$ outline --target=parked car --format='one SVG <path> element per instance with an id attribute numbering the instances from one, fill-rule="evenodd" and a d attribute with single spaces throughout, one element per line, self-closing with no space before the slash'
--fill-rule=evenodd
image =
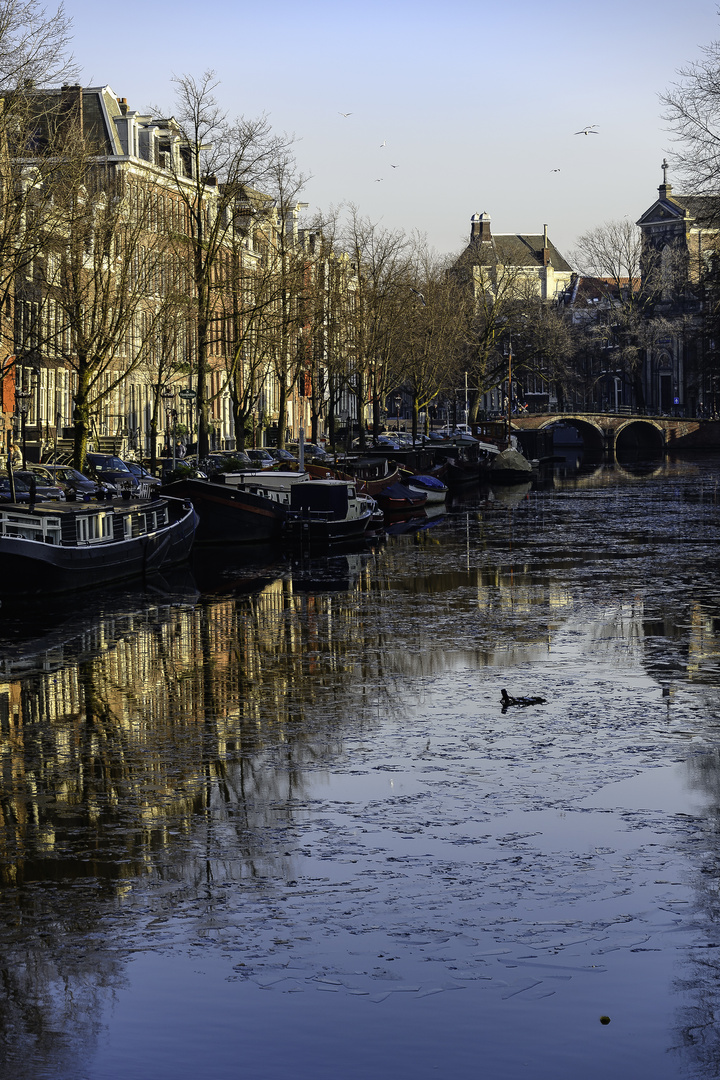
<path id="1" fill-rule="evenodd" d="M 13 470 L 13 480 L 15 488 L 15 501 L 18 503 L 29 503 L 29 489 L 27 484 L 21 478 L 16 478 Z M 11 502 L 10 476 L 6 473 L 0 473 L 0 502 Z"/>
<path id="2" fill-rule="evenodd" d="M 304 460 L 314 462 L 321 464 L 330 464 L 334 462 L 333 456 L 327 453 L 324 448 L 317 444 L 306 442 L 304 445 Z M 299 444 L 294 442 L 287 445 L 289 450 L 299 461 Z"/>
<path id="3" fill-rule="evenodd" d="M 276 465 L 276 461 L 272 454 L 267 449 L 259 448 L 246 451 L 247 455 L 252 463 L 257 467 L 264 468 L 271 468 Z"/>
<path id="4" fill-rule="evenodd" d="M 138 481 L 125 463 L 117 456 L 94 453 L 87 453 L 86 458 L 86 474 L 104 484 L 108 482 L 119 490 L 130 488 L 133 493 L 137 491 Z"/>
<path id="5" fill-rule="evenodd" d="M 373 439 L 372 434 L 367 434 L 365 440 L 365 445 L 367 448 L 374 447 L 387 450 L 400 450 L 401 444 L 394 434 L 386 433 L 379 435 L 377 439 Z M 353 443 L 353 448 L 358 449 L 361 447 L 360 439 L 356 439 Z"/>
<path id="6" fill-rule="evenodd" d="M 13 475 L 27 486 L 29 493 L 31 482 L 35 481 L 35 497 L 38 502 L 51 501 L 65 501 L 65 492 L 60 486 L 53 482 L 53 478 L 43 470 L 29 469 L 13 469 Z"/>
<path id="7" fill-rule="evenodd" d="M 269 453 L 271 454 L 276 464 L 283 466 L 298 464 L 298 460 L 296 456 L 292 454 L 289 450 L 282 448 L 267 448 Z"/>
<path id="8" fill-rule="evenodd" d="M 245 451 L 214 451 L 199 461 L 199 468 L 209 476 L 222 471 L 239 471 L 252 468 L 253 464 Z"/>
<path id="9" fill-rule="evenodd" d="M 34 471 L 40 469 L 52 478 L 53 482 L 64 490 L 66 499 L 78 499 L 93 498 L 97 496 L 99 488 L 98 482 L 68 465 L 47 464 L 42 466 L 29 466 Z M 111 494 L 117 493 L 113 484 Z"/>
<path id="10" fill-rule="evenodd" d="M 161 481 L 156 477 L 139 462 L 129 461 L 125 461 L 126 466 L 135 477 L 139 484 L 144 484 L 151 488 L 160 487 Z"/>

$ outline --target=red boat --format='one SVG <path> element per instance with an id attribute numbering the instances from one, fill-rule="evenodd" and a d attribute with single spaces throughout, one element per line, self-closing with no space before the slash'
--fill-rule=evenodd
<path id="1" fill-rule="evenodd" d="M 386 517 L 396 515 L 406 515 L 423 509 L 427 502 L 427 494 L 423 492 L 413 492 L 403 484 L 397 483 L 390 483 L 373 496 Z"/>

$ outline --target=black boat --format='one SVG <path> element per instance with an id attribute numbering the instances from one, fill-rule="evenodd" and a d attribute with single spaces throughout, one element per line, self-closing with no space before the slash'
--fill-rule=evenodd
<path id="1" fill-rule="evenodd" d="M 148 500 L 127 499 L 90 503 L 58 502 L 29 505 L 5 504 L 0 507 L 0 596 L 28 596 L 77 590 L 86 587 L 149 575 L 181 562 L 189 556 L 194 537 L 198 516 L 189 502 L 172 498 L 156 498 Z"/>
<path id="2" fill-rule="evenodd" d="M 336 479 L 307 480 L 291 487 L 290 494 L 290 508 L 287 516 L 286 531 L 289 538 L 303 542 L 329 543 L 360 538 L 366 533 L 377 507 L 374 499 L 364 494 L 358 494 L 354 483 Z"/>
<path id="3" fill-rule="evenodd" d="M 286 482 L 282 479 L 287 475 L 268 471 L 267 473 L 217 474 L 210 479 L 183 478 L 162 487 L 163 493 L 189 499 L 200 517 L 196 537 L 199 544 L 272 542 L 280 539 L 290 503 L 290 487 L 306 479 L 307 474 L 290 473 Z"/>

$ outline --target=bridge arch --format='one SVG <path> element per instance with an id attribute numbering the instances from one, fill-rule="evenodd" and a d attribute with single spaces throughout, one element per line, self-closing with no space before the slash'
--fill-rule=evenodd
<path id="1" fill-rule="evenodd" d="M 651 460 L 664 457 L 665 447 L 665 432 L 661 426 L 650 419 L 632 418 L 618 426 L 615 430 L 615 457 L 619 459 L 640 459 Z"/>
<path id="2" fill-rule="evenodd" d="M 582 438 L 584 451 L 587 459 L 596 460 L 607 454 L 625 461 L 654 460 L 664 457 L 667 438 L 667 421 L 649 417 L 627 416 L 616 414 L 555 414 L 519 418 L 514 424 L 518 431 L 535 432 L 545 431 L 549 433 L 554 427 L 561 424 L 573 427 Z"/>
<path id="3" fill-rule="evenodd" d="M 550 415 L 538 424 L 536 430 L 549 430 L 559 425 L 566 425 L 574 427 L 583 440 L 584 448 L 591 456 L 601 456 L 606 446 L 606 436 L 601 426 L 596 422 L 585 417 L 581 417 L 570 414 Z"/>

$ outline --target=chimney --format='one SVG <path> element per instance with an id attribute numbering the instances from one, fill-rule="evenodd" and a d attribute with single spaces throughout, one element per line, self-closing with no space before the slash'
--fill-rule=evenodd
<path id="1" fill-rule="evenodd" d="M 471 242 L 480 242 L 491 241 L 491 220 L 489 215 L 485 211 L 481 214 L 475 213 L 471 219 Z"/>
<path id="2" fill-rule="evenodd" d="M 69 118 L 79 123 L 79 130 L 84 133 L 83 100 L 83 92 L 82 87 L 78 84 L 65 84 L 61 87 L 60 102 L 60 111 L 64 118 Z"/>
<path id="3" fill-rule="evenodd" d="M 544 224 L 543 229 L 543 249 L 542 254 L 543 262 L 543 266 L 547 266 L 551 264 L 548 236 L 548 228 L 547 224 Z"/>
<path id="4" fill-rule="evenodd" d="M 127 113 L 128 109 L 127 103 L 127 99 L 124 97 L 119 99 L 119 102 L 121 113 L 124 117 Z"/>

